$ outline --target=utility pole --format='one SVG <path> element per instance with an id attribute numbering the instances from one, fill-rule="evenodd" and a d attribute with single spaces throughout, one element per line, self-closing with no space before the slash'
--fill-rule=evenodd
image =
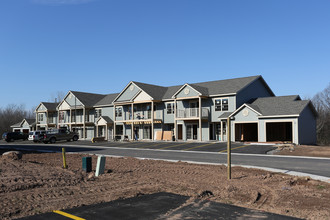
<path id="1" fill-rule="evenodd" d="M 227 163 L 227 168 L 228 180 L 232 179 L 231 178 L 231 130 L 230 117 L 228 117 L 227 120 L 227 161 L 228 165 Z"/>

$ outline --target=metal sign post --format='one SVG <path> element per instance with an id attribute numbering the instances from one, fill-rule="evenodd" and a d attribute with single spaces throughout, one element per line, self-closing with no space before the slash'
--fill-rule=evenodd
<path id="1" fill-rule="evenodd" d="M 230 119 L 228 116 L 227 121 L 227 161 L 228 165 L 227 163 L 227 168 L 228 180 L 232 179 L 231 178 L 231 128 Z"/>

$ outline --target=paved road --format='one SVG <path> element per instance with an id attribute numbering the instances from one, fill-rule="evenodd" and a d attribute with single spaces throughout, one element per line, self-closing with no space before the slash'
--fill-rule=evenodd
<path id="1" fill-rule="evenodd" d="M 179 161 L 185 161 L 202 163 L 227 164 L 227 156 L 226 152 L 218 153 L 222 151 L 219 147 L 216 152 L 200 151 L 196 151 L 203 148 L 202 145 L 211 144 L 209 143 L 193 143 L 189 146 L 190 150 L 182 150 L 173 148 L 159 149 L 152 149 L 152 145 L 164 143 L 160 143 L 150 142 L 146 145 L 149 149 L 133 147 L 135 143 L 130 143 L 133 145 L 121 144 L 116 144 L 112 146 L 106 146 L 105 148 L 101 142 L 97 145 L 87 146 L 85 142 L 76 142 L 75 144 L 63 142 L 55 145 L 34 144 L 30 145 L 25 143 L 21 145 L 10 143 L 11 144 L 1 143 L 2 147 L 10 147 L 29 150 L 61 151 L 61 146 L 66 146 L 67 152 L 76 152 L 97 154 L 117 156 L 124 156 L 140 158 L 157 159 Z M 260 154 L 252 154 L 232 153 L 232 164 L 248 166 L 265 167 L 279 169 L 287 171 L 290 174 L 296 174 L 293 172 L 300 172 L 330 178 L 330 158 L 317 158 L 280 156 Z M 233 145 L 233 148 L 237 147 L 237 149 L 249 149 L 250 146 L 244 146 Z M 209 147 L 214 145 L 208 145 L 204 147 Z M 170 143 L 174 145 L 179 143 Z M 251 146 L 253 148 L 257 146 Z"/>
<path id="2" fill-rule="evenodd" d="M 166 150 L 192 151 L 211 152 L 215 152 L 217 153 L 222 152 L 226 152 L 227 147 L 227 143 L 221 142 L 145 142 L 141 141 L 135 142 L 105 142 L 93 143 L 90 141 L 82 141 L 80 140 L 76 142 L 68 142 L 64 141 L 56 143 L 56 145 L 85 146 L 96 147 L 100 146 L 107 147 L 117 147 L 124 148 L 143 149 Z M 253 154 L 265 154 L 277 148 L 270 145 L 248 145 L 241 143 L 232 143 L 232 152 L 238 153 Z M 4 141 L 0 141 L 0 145 L 25 145 L 48 146 L 53 146 L 50 144 L 45 145 L 41 143 L 34 143 L 30 141 L 17 141 L 8 143 Z"/>

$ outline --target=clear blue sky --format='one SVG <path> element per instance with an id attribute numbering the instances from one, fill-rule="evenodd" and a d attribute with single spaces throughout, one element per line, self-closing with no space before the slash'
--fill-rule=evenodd
<path id="1" fill-rule="evenodd" d="M 48 101 L 59 91 L 66 93 L 71 90 L 105 94 L 120 92 L 131 80 L 167 86 L 255 75 L 262 75 L 276 95 L 287 95 L 298 94 L 302 97 L 311 96 L 324 89 L 330 81 L 330 0 L 302 0 L 0 0 L 0 107 L 6 107 L 9 103 L 24 104 L 28 110 L 42 101 Z"/>

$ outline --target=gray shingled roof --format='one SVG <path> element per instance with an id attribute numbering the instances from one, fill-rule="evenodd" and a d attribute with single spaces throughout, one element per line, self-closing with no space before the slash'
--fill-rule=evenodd
<path id="1" fill-rule="evenodd" d="M 110 117 L 106 116 L 101 116 L 101 118 L 102 118 L 108 123 L 113 123 L 113 121 Z"/>
<path id="2" fill-rule="evenodd" d="M 252 82 L 262 76 L 258 75 L 258 76 L 254 76 L 239 78 L 230 79 L 213 81 L 198 83 L 190 84 L 188 85 L 194 86 L 198 86 L 206 89 L 202 92 L 207 91 L 207 94 L 204 95 L 216 95 L 221 94 L 236 93 L 238 92 Z"/>
<path id="3" fill-rule="evenodd" d="M 25 119 L 29 125 L 31 125 L 35 124 L 36 120 L 34 119 Z"/>
<path id="4" fill-rule="evenodd" d="M 109 94 L 107 95 L 95 104 L 94 106 L 98 106 L 111 105 L 114 100 L 119 94 L 120 93 L 112 93 L 114 94 Z"/>
<path id="5" fill-rule="evenodd" d="M 230 114 L 231 116 L 232 112 L 225 112 L 218 117 L 220 119 L 228 118 Z"/>
<path id="6" fill-rule="evenodd" d="M 71 91 L 84 105 L 89 107 L 93 106 L 102 99 L 106 96 L 106 95 L 90 93 L 81 92 L 75 91 Z"/>
<path id="7" fill-rule="evenodd" d="M 173 99 L 172 96 L 183 86 L 181 85 L 177 85 L 179 86 L 175 86 L 167 87 L 167 89 L 162 98 L 163 99 Z"/>
<path id="8" fill-rule="evenodd" d="M 46 110 L 55 111 L 57 106 L 58 106 L 59 103 L 55 103 L 54 101 L 54 103 L 46 102 L 40 102 L 48 109 Z"/>
<path id="9" fill-rule="evenodd" d="M 305 100 L 300 100 L 299 96 L 295 95 L 291 96 L 287 96 L 271 97 L 258 98 L 250 104 L 251 107 L 262 114 L 262 116 L 269 116 L 290 115 L 299 115 L 303 110 L 310 102 L 311 101 Z"/>
<path id="10" fill-rule="evenodd" d="M 156 85 L 148 84 L 139 82 L 131 81 L 135 84 L 148 94 L 155 100 L 162 100 L 163 97 L 167 90 L 167 88 L 165 87 L 160 86 Z"/>
<path id="11" fill-rule="evenodd" d="M 22 122 L 18 122 L 18 123 L 12 125 L 9 127 L 16 128 L 20 127 L 20 126 Z"/>

